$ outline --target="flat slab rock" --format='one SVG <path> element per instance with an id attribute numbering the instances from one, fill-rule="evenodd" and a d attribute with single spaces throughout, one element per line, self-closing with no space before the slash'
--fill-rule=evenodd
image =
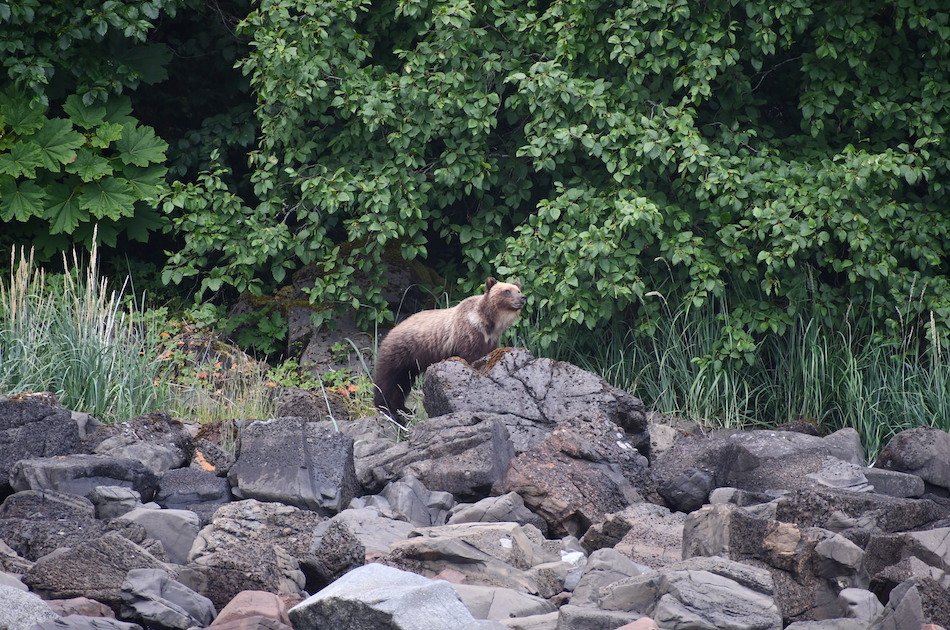
<path id="1" fill-rule="evenodd" d="M 452 359 L 438 363 L 428 368 L 425 379 L 423 404 L 430 418 L 457 412 L 491 413 L 503 416 L 516 451 L 521 452 L 535 445 L 560 422 L 580 415 L 600 414 L 616 424 L 630 435 L 626 438 L 644 453 L 650 448 L 645 408 L 641 400 L 624 391 L 614 387 L 598 376 L 568 363 L 544 358 L 536 358 L 523 348 L 501 348 L 471 365 L 464 361 Z"/>
<path id="2" fill-rule="evenodd" d="M 10 483 L 15 491 L 34 490 L 52 490 L 72 494 L 87 496 L 98 486 L 121 486 L 133 488 L 147 501 L 152 498 L 158 486 L 158 477 L 141 462 L 133 459 L 91 454 L 74 454 L 62 456 L 22 459 L 13 464 L 10 471 Z"/>

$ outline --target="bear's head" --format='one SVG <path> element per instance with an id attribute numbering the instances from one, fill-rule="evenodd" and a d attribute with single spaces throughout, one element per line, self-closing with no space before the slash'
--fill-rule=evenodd
<path id="1" fill-rule="evenodd" d="M 517 313 L 526 303 L 526 298 L 522 292 L 522 288 L 520 282 L 499 282 L 493 277 L 487 277 L 485 284 L 485 293 L 486 299 L 490 301 L 493 309 L 504 311 L 511 311 Z"/>

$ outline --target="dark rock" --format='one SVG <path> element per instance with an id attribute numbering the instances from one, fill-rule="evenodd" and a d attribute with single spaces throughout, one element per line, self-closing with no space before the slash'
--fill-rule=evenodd
<path id="1" fill-rule="evenodd" d="M 377 490 L 392 480 L 410 475 L 415 477 L 431 490 L 448 492 L 457 497 L 485 496 L 494 483 L 502 478 L 514 454 L 507 430 L 494 414 L 459 413 L 432 418 L 413 427 L 407 440 L 396 444 L 370 458 L 364 458 L 363 463 L 366 467 L 360 480 L 366 489 Z"/>
<path id="2" fill-rule="evenodd" d="M 67 410 L 58 404 L 53 396 L 48 394 L 27 394 L 10 397 L 0 396 L 0 494 L 7 488 L 10 469 L 14 463 L 22 459 L 91 452 L 97 439 L 102 439 L 101 426 L 96 420 L 87 414 Z"/>
<path id="3" fill-rule="evenodd" d="M 227 480 L 209 471 L 192 468 L 181 468 L 168 471 L 161 476 L 155 501 L 165 508 L 192 511 L 198 515 L 202 525 L 208 525 L 216 509 L 230 500 L 230 486 Z"/>
<path id="4" fill-rule="evenodd" d="M 96 517 L 102 520 L 110 520 L 134 509 L 142 506 L 141 495 L 131 488 L 120 486 L 97 486 L 88 495 L 89 500 L 95 505 Z"/>
<path id="5" fill-rule="evenodd" d="M 454 506 L 454 499 L 450 493 L 429 491 L 418 479 L 410 475 L 399 481 L 389 483 L 379 494 L 355 499 L 350 503 L 350 508 L 371 507 L 378 509 L 380 513 L 388 517 L 406 521 L 416 526 L 444 525 L 449 511 Z"/>
<path id="6" fill-rule="evenodd" d="M 355 534 L 350 530 L 345 521 L 340 520 L 330 523 L 311 550 L 311 555 L 305 560 L 305 566 L 314 573 L 321 587 L 326 585 L 353 569 L 365 564 L 366 554 L 366 549 Z"/>
<path id="7" fill-rule="evenodd" d="M 656 569 L 663 568 L 682 559 L 683 533 L 685 515 L 681 513 L 672 513 L 664 507 L 649 503 L 639 503 L 607 516 L 603 521 L 592 526 L 581 539 L 581 543 L 589 553 L 602 548 L 611 547 L 637 563 Z"/>
<path id="8" fill-rule="evenodd" d="M 0 538 L 0 570 L 16 575 L 21 575 L 30 569 L 34 563 L 22 557 Z"/>
<path id="9" fill-rule="evenodd" d="M 888 568 L 910 558 L 915 558 L 945 573 L 950 573 L 950 527 L 930 530 L 877 535 L 871 536 L 866 549 L 867 554 L 865 567 L 869 575 L 884 584 L 889 581 L 884 576 L 876 577 Z M 880 597 L 888 593 L 876 591 Z"/>
<path id="10" fill-rule="evenodd" d="M 547 536 L 547 523 L 539 516 L 526 507 L 520 495 L 515 492 L 511 492 L 498 496 L 485 498 L 473 504 L 458 504 L 449 513 L 447 524 L 454 524 L 472 522 L 513 522 L 521 524 L 530 524 L 536 526 L 543 534 Z"/>
<path id="11" fill-rule="evenodd" d="M 199 530 L 199 519 L 195 513 L 185 510 L 177 510 L 137 508 L 119 517 L 119 519 L 136 523 L 142 526 L 149 537 L 162 543 L 168 555 L 169 561 L 178 564 L 183 564 L 187 561 L 190 550 Z"/>
<path id="12" fill-rule="evenodd" d="M 95 449 L 94 453 L 120 458 L 132 459 L 143 463 L 152 473 L 159 474 L 170 469 L 188 465 L 194 453 L 192 438 L 181 422 L 174 420 L 166 413 L 151 413 L 119 424 L 114 428 L 115 434 L 100 443 Z"/>
<path id="13" fill-rule="evenodd" d="M 345 508 L 359 490 L 353 460 L 353 439 L 335 431 L 331 423 L 310 422 L 302 418 L 277 418 L 264 422 L 254 422 L 247 426 L 242 433 L 240 454 L 227 475 L 235 497 L 279 502 L 318 511 L 326 515 L 331 515 Z"/>
<path id="14" fill-rule="evenodd" d="M 882 601 L 887 601 L 892 590 L 901 583 L 913 578 L 931 578 L 950 589 L 950 576 L 944 571 L 925 562 L 914 556 L 904 558 L 878 571 L 871 577 L 869 589 Z M 878 549 L 871 548 L 871 553 L 878 554 Z"/>
<path id="15" fill-rule="evenodd" d="M 629 434 L 623 439 L 645 453 L 649 451 L 649 436 L 644 405 L 641 400 L 610 385 L 600 377 L 568 363 L 535 357 L 523 348 L 502 348 L 471 365 L 463 361 L 449 360 L 433 365 L 427 370 L 424 387 L 424 405 L 429 417 L 462 412 L 502 414 L 516 451 L 520 453 L 535 446 L 560 422 L 581 415 L 601 415 Z"/>
<path id="16" fill-rule="evenodd" d="M 558 612 L 557 630 L 613 630 L 641 618 L 641 614 L 633 612 L 613 611 L 582 607 L 568 604 L 561 607 Z"/>
<path id="17" fill-rule="evenodd" d="M 310 556 L 312 531 L 324 519 L 314 512 L 276 503 L 262 503 L 255 500 L 246 500 L 228 503 L 217 510 L 211 524 L 200 531 L 192 547 L 186 567 L 179 575 L 179 580 L 210 599 L 216 607 L 222 608 L 238 593 L 245 590 L 263 590 L 280 594 L 297 595 L 305 585 L 305 577 L 298 564 Z"/>
<path id="18" fill-rule="evenodd" d="M 33 561 L 61 547 L 72 547 L 100 536 L 107 526 L 94 518 L 94 505 L 87 499 L 80 496 L 50 491 L 22 491 L 9 496 L 0 508 L 0 538 L 21 557 Z"/>
<path id="19" fill-rule="evenodd" d="M 882 468 L 916 475 L 928 483 L 950 491 L 950 433 L 935 428 L 921 427 L 903 431 L 895 435 L 881 451 L 875 465 Z"/>
<path id="20" fill-rule="evenodd" d="M 101 537 L 39 558 L 22 579 L 35 592 L 47 598 L 58 599 L 84 596 L 103 602 L 116 611 L 121 603 L 121 585 L 129 570 L 139 568 L 165 569 L 166 565 L 127 538 L 115 533 L 107 533 Z"/>
<path id="21" fill-rule="evenodd" d="M 602 520 L 606 515 L 655 495 L 647 461 L 625 438 L 625 434 L 611 421 L 601 416 L 583 416 L 563 421 L 537 446 L 519 455 L 512 461 L 503 479 L 495 488 L 499 492 L 517 492 L 531 509 L 545 519 L 552 534 L 581 536 L 592 523 Z"/>
<path id="22" fill-rule="evenodd" d="M 892 590 L 882 618 L 877 628 L 884 630 L 917 630 L 929 623 L 938 624 L 944 627 L 950 626 L 950 589 L 929 578 L 912 578 L 900 584 Z"/>
<path id="23" fill-rule="evenodd" d="M 121 486 L 133 488 L 146 500 L 151 500 L 158 485 L 157 476 L 139 461 L 102 455 L 77 454 L 53 457 L 21 459 L 12 466 L 10 474 L 10 482 L 15 491 L 34 490 L 51 490 L 84 496 L 89 494 L 98 486 Z"/>
<path id="24" fill-rule="evenodd" d="M 673 509 L 687 512 L 701 507 L 713 488 L 728 486 L 750 491 L 791 490 L 823 486 L 858 483 L 863 490 L 871 489 L 858 468 L 863 461 L 863 453 L 857 433 L 852 429 L 844 429 L 823 438 L 793 432 L 761 430 L 741 432 L 723 432 L 709 436 L 682 439 L 655 460 L 653 470 L 659 492 Z M 853 466 L 844 468 L 839 461 Z"/>
<path id="25" fill-rule="evenodd" d="M 905 498 L 919 498 L 925 493 L 925 483 L 919 476 L 878 468 L 863 468 L 863 473 L 876 492 L 890 496 Z"/>
<path id="26" fill-rule="evenodd" d="M 338 523 L 345 527 L 364 548 L 367 555 L 381 556 L 389 554 L 392 545 L 408 538 L 414 527 L 407 522 L 386 517 L 381 514 L 377 508 L 346 509 L 328 520 L 320 523 L 313 529 L 313 538 L 310 551 L 311 555 L 317 555 L 317 551 L 322 543 L 322 538 L 331 526 Z"/>
<path id="27" fill-rule="evenodd" d="M 67 616 L 43 622 L 34 626 L 31 630 L 142 630 L 142 627 L 137 624 L 124 622 L 109 618 L 96 617 L 76 615 L 69 615 Z"/>
<path id="28" fill-rule="evenodd" d="M 370 564 L 350 572 L 329 586 L 290 609 L 289 614 L 294 626 L 298 628 L 374 628 L 394 630 L 422 630 L 426 628 L 461 628 L 475 621 L 449 584 L 378 564 Z"/>
<path id="29" fill-rule="evenodd" d="M 165 629 L 186 630 L 192 626 L 207 627 L 217 614 L 211 601 L 171 578 L 166 571 L 155 569 L 134 569 L 129 571 L 122 585 L 122 618 L 135 620 L 150 628 L 156 627 Z"/>
<path id="30" fill-rule="evenodd" d="M 233 450 L 226 449 L 208 438 L 199 437 L 194 440 L 195 452 L 191 467 L 212 473 L 219 477 L 226 477 L 235 461 L 235 454 Z"/>
<path id="31" fill-rule="evenodd" d="M 277 392 L 275 403 L 275 416 L 280 417 L 301 417 L 313 421 L 333 421 L 343 422 L 349 420 L 349 414 L 341 396 L 331 392 L 310 391 L 297 388 L 291 388 L 283 387 Z"/>
<path id="32" fill-rule="evenodd" d="M 7 630 L 30 630 L 35 624 L 54 619 L 58 616 L 37 595 L 8 586 L 0 585 L 0 628 Z"/>

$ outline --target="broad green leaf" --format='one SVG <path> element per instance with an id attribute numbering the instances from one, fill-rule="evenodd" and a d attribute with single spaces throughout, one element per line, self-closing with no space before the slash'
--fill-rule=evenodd
<path id="1" fill-rule="evenodd" d="M 115 52 L 116 59 L 120 63 L 133 69 L 143 83 L 150 84 L 160 83 L 168 78 L 167 65 L 171 59 L 172 53 L 170 47 L 160 44 L 144 44 Z"/>
<path id="2" fill-rule="evenodd" d="M 126 123 L 123 127 L 122 137 L 116 143 L 119 159 L 126 164 L 133 164 L 137 166 L 144 167 L 150 164 L 164 161 L 166 151 L 168 147 L 167 143 L 157 137 L 151 127 L 143 126 L 137 126 L 131 123 Z"/>
<path id="3" fill-rule="evenodd" d="M 74 161 L 66 166 L 66 171 L 80 176 L 84 182 L 90 182 L 112 174 L 113 170 L 112 166 L 109 160 L 101 155 L 94 152 L 87 148 L 83 147 L 77 152 L 77 156 Z"/>
<path id="4" fill-rule="evenodd" d="M 10 127 L 16 134 L 23 135 L 30 134 L 43 126 L 45 109 L 38 102 L 32 102 L 28 96 L 15 89 L 8 89 L 0 93 L 0 112 L 3 112 L 4 124 Z"/>
<path id="5" fill-rule="evenodd" d="M 79 196 L 80 207 L 88 211 L 96 218 L 110 218 L 117 221 L 124 216 L 131 216 L 134 211 L 134 197 L 130 194 L 131 188 L 127 180 L 121 178 L 109 177 L 98 181 L 85 184 Z"/>
<path id="6" fill-rule="evenodd" d="M 72 95 L 67 98 L 63 107 L 64 111 L 69 115 L 71 121 L 75 124 L 86 129 L 90 129 L 102 123 L 106 114 L 106 110 L 105 106 L 98 104 L 92 106 L 84 104 L 80 96 L 76 95 Z"/>
<path id="7" fill-rule="evenodd" d="M 165 182 L 164 178 L 168 170 L 164 165 L 153 164 L 147 167 L 139 167 L 132 165 L 125 166 L 120 173 L 128 180 L 132 191 L 139 199 L 147 200 L 156 198 L 164 188 Z"/>
<path id="8" fill-rule="evenodd" d="M 124 125 L 131 122 L 132 123 L 136 122 L 131 115 L 132 111 L 131 100 L 127 97 L 123 96 L 110 98 L 105 107 L 105 114 L 104 121 L 111 123 L 115 123 Z"/>
<path id="9" fill-rule="evenodd" d="M 41 130 L 34 135 L 33 140 L 40 148 L 44 167 L 54 172 L 58 171 L 61 164 L 69 164 L 77 158 L 76 150 L 84 143 L 84 136 L 73 130 L 72 125 L 68 120 L 56 118 L 47 120 Z"/>
<path id="10" fill-rule="evenodd" d="M 150 232 L 156 232 L 162 228 L 165 223 L 164 218 L 160 213 L 148 207 L 137 208 L 134 215 L 125 225 L 126 232 L 131 239 L 140 242 L 148 242 Z"/>
<path id="11" fill-rule="evenodd" d="M 49 195 L 46 201 L 46 209 L 45 216 L 50 221 L 50 234 L 71 234 L 77 226 L 89 219 L 89 212 L 80 207 L 78 193 L 75 187 L 65 184 L 55 184 L 47 187 Z"/>
<path id="12" fill-rule="evenodd" d="M 36 168 L 43 165 L 43 156 L 39 146 L 32 142 L 21 141 L 13 145 L 9 152 L 0 156 L 0 174 L 6 174 L 15 177 L 24 176 L 31 179 L 35 177 Z"/>
<path id="13" fill-rule="evenodd" d="M 1 177 L 0 182 L 0 221 L 8 221 L 15 220 L 24 222 L 33 217 L 42 216 L 44 211 L 43 202 L 46 194 L 44 190 L 31 181 L 17 182 L 9 177 Z"/>
<path id="14" fill-rule="evenodd" d="M 90 139 L 90 145 L 96 148 L 105 148 L 110 144 L 121 138 L 123 128 L 121 124 L 115 123 L 104 123 L 95 128 L 95 133 Z"/>

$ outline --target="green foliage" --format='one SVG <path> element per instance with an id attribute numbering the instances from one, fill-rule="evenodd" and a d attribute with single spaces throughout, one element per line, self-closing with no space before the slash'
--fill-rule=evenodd
<path id="1" fill-rule="evenodd" d="M 187 240 L 165 272 L 171 282 L 203 276 L 200 294 L 227 286 L 259 293 L 297 264 L 317 262 L 322 270 L 310 298 L 318 302 L 363 309 L 374 318 L 384 305 L 379 289 L 387 246 L 397 245 L 404 259 L 450 256 L 447 275 L 465 277 L 468 291 L 489 272 L 522 277 L 534 308 L 546 313 L 539 332 L 546 346 L 580 329 L 593 329 L 635 312 L 647 332 L 658 324 L 663 302 L 646 297 L 656 291 L 673 304 L 701 305 L 724 300 L 732 306 L 709 360 L 749 359 L 761 333 L 784 334 L 810 301 L 824 323 L 841 316 L 850 303 L 867 304 L 868 316 L 897 326 L 893 306 L 911 296 L 918 315 L 933 312 L 942 335 L 950 319 L 950 217 L 945 208 L 950 142 L 950 24 L 938 0 L 854 3 L 744 0 L 615 2 L 395 1 L 264 0 L 240 25 L 252 48 L 239 65 L 252 82 L 261 132 L 246 190 L 233 187 L 225 169 L 214 168 L 193 184 L 176 186 L 163 205 Z M 369 279 L 355 287 L 354 273 Z"/>
<path id="2" fill-rule="evenodd" d="M 145 84 L 163 81 L 171 52 L 166 46 L 144 42 L 161 13 L 173 14 L 181 0 L 82 2 L 65 3 L 24 0 L 13 3 L 0 2 L 0 48 L 4 75 L 0 75 L 0 221 L 5 224 L 5 237 L 32 241 L 44 256 L 67 247 L 70 242 L 91 242 L 95 224 L 101 240 L 113 246 L 120 233 L 142 242 L 160 223 L 154 204 L 165 189 L 165 153 L 168 145 L 132 115 L 130 99 L 122 94 Z"/>

